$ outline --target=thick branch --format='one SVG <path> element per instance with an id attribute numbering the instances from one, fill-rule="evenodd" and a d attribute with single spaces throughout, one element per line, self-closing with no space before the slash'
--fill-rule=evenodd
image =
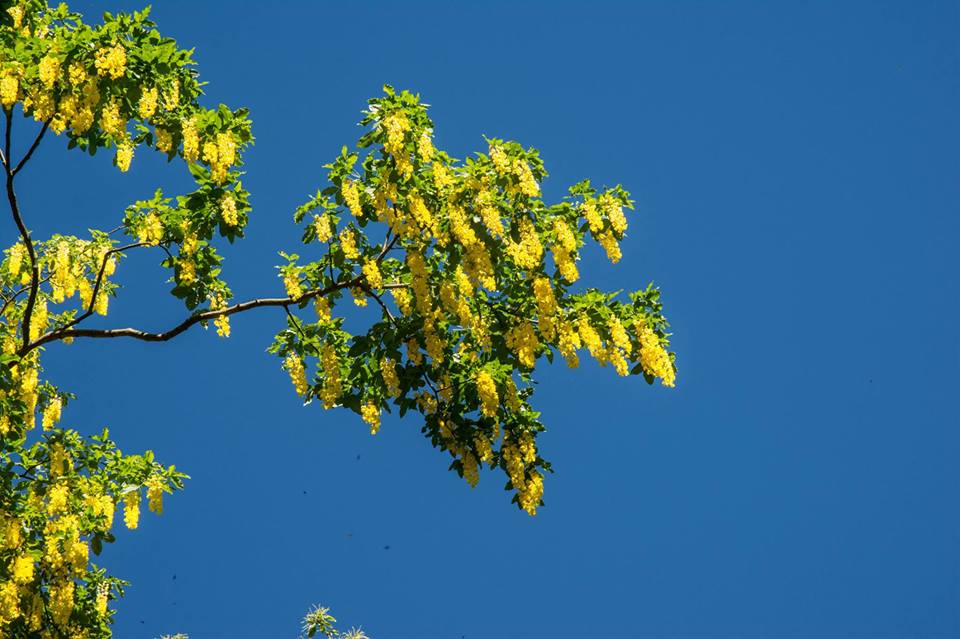
<path id="1" fill-rule="evenodd" d="M 21 354 L 22 355 L 43 344 L 53 341 L 79 337 L 102 338 L 128 337 L 149 342 L 165 342 L 179 335 L 196 324 L 223 316 L 228 316 L 256 308 L 271 307 L 286 307 L 299 304 L 312 298 L 324 296 L 336 291 L 356 286 L 362 278 L 357 277 L 350 280 L 320 289 L 309 291 L 297 297 L 267 298 L 254 299 L 221 309 L 209 310 L 192 315 L 167 331 L 157 333 L 153 333 L 134 328 L 100 329 L 68 328 L 50 332 L 27 345 Z"/>
<path id="2" fill-rule="evenodd" d="M 12 214 L 28 253 L 31 267 L 31 280 L 29 294 L 21 326 L 24 350 L 30 342 L 30 323 L 39 287 L 39 273 L 35 249 L 29 233 L 23 221 L 14 189 L 14 174 L 9 165 L 11 147 L 12 109 L 5 109 L 6 123 L 4 150 L 4 156 L 7 160 L 5 164 L 7 195 Z"/>

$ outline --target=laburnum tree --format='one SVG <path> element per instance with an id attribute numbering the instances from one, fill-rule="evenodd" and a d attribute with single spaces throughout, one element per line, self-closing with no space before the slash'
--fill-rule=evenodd
<path id="1" fill-rule="evenodd" d="M 146 12 L 104 16 L 103 23 L 92 27 L 64 5 L 28 0 L 4 3 L 0 31 L 0 94 L 5 126 L 1 158 L 12 225 L 0 272 L 0 636 L 14 638 L 109 637 L 114 608 L 126 584 L 93 561 L 113 540 L 114 513 L 122 503 L 123 525 L 136 529 L 144 493 L 148 510 L 161 514 L 164 494 L 183 488 L 185 475 L 148 453 L 124 455 L 106 431 L 90 436 L 60 425 L 74 396 L 42 376 L 41 353 L 83 339 L 171 340 L 194 326 L 212 324 L 221 337 L 229 337 L 231 315 L 266 307 L 282 308 L 286 319 L 268 350 L 278 357 L 302 402 L 354 411 L 376 435 L 383 410 L 417 414 L 429 443 L 452 457 L 451 469 L 476 486 L 482 469 L 503 473 L 513 502 L 532 516 L 542 504 L 544 475 L 552 469 L 538 452 L 537 438 L 544 429 L 533 403 L 535 367 L 558 356 L 573 368 L 584 351 L 620 375 L 637 374 L 673 387 L 676 371 L 657 289 L 651 286 L 625 296 L 580 286 L 579 253 L 586 241 L 598 241 L 612 262 L 618 262 L 632 200 L 621 186 L 600 189 L 581 181 L 558 203 L 545 203 L 540 190 L 546 171 L 537 151 L 509 141 L 487 139 L 484 150 L 461 162 L 433 145 L 433 123 L 416 95 L 388 87 L 370 102 L 360 123 L 366 127 L 354 150 L 345 147 L 327 166 L 327 183 L 292 214 L 303 230 L 299 253 L 283 253 L 276 296 L 237 302 L 220 276 L 223 248 L 242 237 L 252 208 L 241 182 L 242 155 L 253 142 L 247 110 L 207 106 L 191 54 L 155 29 Z M 15 182 L 40 146 L 59 137 L 78 152 L 110 154 L 121 175 L 140 153 L 158 152 L 183 165 L 196 182 L 193 192 L 171 196 L 159 190 L 127 208 L 115 228 L 78 236 L 33 237 Z M 170 273 L 171 293 L 187 307 L 183 321 L 159 331 L 102 326 L 112 298 L 122 292 L 112 278 L 125 257 L 156 252 Z M 317 607 L 305 621 L 306 634 L 337 635 L 327 610 Z M 353 335 L 345 329 L 343 304 L 359 306 L 366 331 Z M 13 126 L 33 127 L 30 146 L 12 149 Z"/>

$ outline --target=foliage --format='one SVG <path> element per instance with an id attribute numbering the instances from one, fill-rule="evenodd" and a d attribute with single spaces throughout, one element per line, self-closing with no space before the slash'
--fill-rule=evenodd
<path id="1" fill-rule="evenodd" d="M 243 152 L 253 141 L 246 109 L 201 107 L 202 89 L 190 53 L 156 31 L 146 12 L 105 16 L 102 25 L 89 26 L 67 8 L 33 0 L 5 4 L 0 34 L 0 99 L 7 127 L 2 159 L 12 219 L 20 235 L 0 263 L 0 505 L 0 625 L 4 637 L 110 637 L 111 600 L 122 596 L 125 583 L 90 561 L 109 542 L 115 509 L 122 501 L 125 526 L 136 529 L 144 490 L 150 511 L 161 513 L 163 494 L 182 488 L 185 475 L 156 461 L 151 452 L 124 456 L 106 432 L 88 438 L 58 425 L 73 396 L 40 376 L 44 349 L 79 338 L 119 338 L 166 342 L 197 324 L 213 322 L 220 337 L 230 336 L 230 315 L 262 307 L 283 307 L 288 320 L 271 345 L 304 402 L 353 410 L 377 433 L 383 411 L 420 413 L 426 438 L 453 459 L 450 468 L 476 486 L 483 466 L 502 471 L 514 502 L 532 516 L 543 503 L 543 478 L 551 466 L 538 452 L 537 437 L 545 428 L 532 404 L 537 364 L 559 356 L 576 368 L 581 349 L 620 375 L 637 374 L 672 387 L 676 373 L 658 290 L 651 286 L 626 296 L 578 286 L 580 249 L 595 240 L 616 264 L 632 203 L 623 187 L 597 189 L 586 180 L 573 186 L 559 203 L 545 203 L 540 186 L 547 173 L 536 149 L 490 138 L 484 150 L 460 162 L 433 145 L 434 126 L 418 96 L 386 86 L 383 95 L 370 101 L 361 123 L 366 129 L 353 151 L 346 147 L 326 166 L 328 183 L 293 213 L 302 229 L 303 254 L 284 253 L 278 271 L 286 296 L 236 303 L 220 272 L 222 246 L 243 236 L 250 211 L 249 198 L 240 181 Z M 91 230 L 89 239 L 57 234 L 41 241 L 32 238 L 16 197 L 15 179 L 49 131 L 65 138 L 69 149 L 113 151 L 116 168 L 125 173 L 137 152 L 152 149 L 186 165 L 196 190 L 172 197 L 160 191 L 128 207 L 116 230 Z M 157 251 L 188 314 L 182 322 L 159 334 L 132 328 L 100 329 L 83 325 L 93 315 L 105 315 L 120 288 L 111 280 L 120 261 L 133 251 Z M 35 142 L 14 162 L 11 134 L 16 110 L 39 123 Z M 306 635 L 362 637 L 362 630 L 338 634 L 326 609 L 317 607 L 303 620 Z M 342 309 L 347 293 L 359 312 Z"/>

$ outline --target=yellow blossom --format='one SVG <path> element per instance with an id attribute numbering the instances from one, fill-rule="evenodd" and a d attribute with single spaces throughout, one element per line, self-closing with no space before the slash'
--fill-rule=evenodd
<path id="1" fill-rule="evenodd" d="M 156 111 L 158 103 L 158 89 L 154 87 L 143 90 L 138 103 L 138 113 L 141 119 L 146 120 L 153 116 Z"/>
<path id="2" fill-rule="evenodd" d="M 221 216 L 225 224 L 230 227 L 234 227 L 238 225 L 239 221 L 236 203 L 233 194 L 229 192 L 225 192 L 221 197 L 220 202 L 220 210 Z"/>
<path id="3" fill-rule="evenodd" d="M 345 228 L 339 233 L 339 238 L 343 252 L 346 258 L 353 260 L 359 258 L 359 253 L 356 244 L 356 238 L 354 232 L 349 228 Z"/>
<path id="4" fill-rule="evenodd" d="M 126 123 L 121 114 L 119 102 L 114 98 L 104 105 L 101 114 L 101 126 L 105 132 L 118 138 L 126 137 Z"/>
<path id="5" fill-rule="evenodd" d="M 128 171 L 134 154 L 134 148 L 132 142 L 127 138 L 118 145 L 116 153 L 116 164 L 120 171 L 124 172 Z"/>
<path id="6" fill-rule="evenodd" d="M 17 76 L 7 73 L 0 80 L 0 103 L 6 108 L 10 108 L 17 100 L 19 89 L 19 79 Z"/>
<path id="7" fill-rule="evenodd" d="M 139 523 L 141 495 L 139 489 L 135 489 L 125 494 L 123 499 L 124 505 L 124 524 L 129 529 L 136 529 Z"/>
<path id="8" fill-rule="evenodd" d="M 333 234 L 333 230 L 331 225 L 329 216 L 325 215 L 314 215 L 313 227 L 319 242 L 324 243 L 328 242 L 331 238 Z"/>
<path id="9" fill-rule="evenodd" d="M 18 4 L 8 8 L 7 12 L 11 17 L 12 21 L 12 25 L 15 29 L 19 29 L 22 25 L 25 12 L 24 7 Z"/>
<path id="10" fill-rule="evenodd" d="M 380 409 L 373 401 L 366 401 L 361 408 L 361 415 L 363 420 L 370 425 L 370 431 L 372 435 L 375 435 L 378 431 L 380 427 Z"/>
<path id="11" fill-rule="evenodd" d="M 51 399 L 44 410 L 42 418 L 42 425 L 44 430 L 49 430 L 58 423 L 61 417 L 62 403 L 62 399 L 58 396 Z"/>
<path id="12" fill-rule="evenodd" d="M 659 338 L 653 330 L 643 320 L 637 320 L 635 328 L 640 344 L 639 358 L 642 368 L 648 375 L 660 378 L 663 386 L 674 387 L 676 375 L 674 367 L 669 355 L 662 345 Z"/>
<path id="13" fill-rule="evenodd" d="M 303 362 L 298 356 L 291 354 L 284 359 L 284 367 L 287 371 L 298 395 L 305 397 L 308 393 L 309 387 Z"/>
<path id="14" fill-rule="evenodd" d="M 299 274 L 294 270 L 288 270 L 282 274 L 284 287 L 288 297 L 295 299 L 300 297 L 303 293 L 303 291 L 299 277 Z"/>
<path id="15" fill-rule="evenodd" d="M 581 206 L 581 212 L 587 221 L 591 232 L 596 236 L 602 229 L 603 225 L 603 221 L 601 217 L 594 201 L 590 200 L 586 200 Z"/>
<path id="16" fill-rule="evenodd" d="M 333 408 L 338 402 L 342 389 L 342 385 L 340 373 L 339 355 L 335 347 L 330 344 L 323 344 L 320 349 L 320 362 L 323 379 L 320 395 L 321 400 L 325 409 Z"/>
<path id="17" fill-rule="evenodd" d="M 155 130 L 155 145 L 156 149 L 164 153 L 170 153 L 173 149 L 173 136 L 169 131 L 163 128 L 157 127 Z"/>
<path id="18" fill-rule="evenodd" d="M 599 234 L 598 241 L 604 249 L 612 264 L 616 264 L 621 259 L 622 255 L 617 239 L 611 231 L 607 231 Z"/>
<path id="19" fill-rule="evenodd" d="M 349 209 L 356 219 L 362 217 L 362 208 L 359 190 L 356 182 L 345 179 L 341 185 L 341 194 Z"/>
<path id="20" fill-rule="evenodd" d="M 320 296 L 314 298 L 314 308 L 320 323 L 329 323 L 331 320 L 331 306 L 329 300 L 325 297 L 318 297 Z"/>
<path id="21" fill-rule="evenodd" d="M 163 510 L 163 493 L 166 485 L 162 477 L 153 474 L 146 482 L 148 505 L 148 510 L 158 515 L 162 514 Z"/>
<path id="22" fill-rule="evenodd" d="M 14 560 L 12 568 L 12 577 L 14 582 L 20 584 L 26 584 L 32 581 L 34 577 L 34 561 L 30 556 L 24 555 L 20 555 Z"/>
<path id="23" fill-rule="evenodd" d="M 415 365 L 420 366 L 423 362 L 423 358 L 418 341 L 414 338 L 410 338 L 406 343 L 406 348 L 407 358 Z"/>
<path id="24" fill-rule="evenodd" d="M 481 411 L 484 416 L 489 417 L 495 417 L 499 406 L 499 400 L 496 385 L 491 375 L 485 370 L 481 369 L 475 375 L 474 379 L 479 397 L 481 402 Z"/>
<path id="25" fill-rule="evenodd" d="M 38 73 L 41 83 L 48 88 L 52 88 L 56 81 L 60 73 L 61 61 L 56 55 L 48 54 L 42 58 L 38 66 Z"/>
<path id="26" fill-rule="evenodd" d="M 72 580 L 52 583 L 49 588 L 49 600 L 48 609 L 55 624 L 62 627 L 66 626 L 73 611 L 74 601 L 75 585 Z"/>
<path id="27" fill-rule="evenodd" d="M 98 50 L 95 55 L 95 65 L 98 75 L 105 77 L 109 77 L 114 80 L 124 76 L 125 72 L 125 67 L 127 60 L 126 51 L 122 44 L 117 43 L 111 47 L 103 47 Z"/>
<path id="28" fill-rule="evenodd" d="M 612 228 L 615 233 L 621 237 L 626 230 L 628 225 L 621 203 L 613 197 L 608 195 L 602 195 L 599 201 L 601 208 L 609 220 Z"/>
<path id="29" fill-rule="evenodd" d="M 358 287 L 352 287 L 350 291 L 354 304 L 358 307 L 365 307 L 368 305 L 368 301 L 366 293 L 362 288 Z"/>
<path id="30" fill-rule="evenodd" d="M 199 135 L 197 129 L 195 118 L 193 117 L 183 120 L 181 127 L 183 139 L 183 158 L 189 162 L 196 162 L 199 157 L 200 145 Z"/>
<path id="31" fill-rule="evenodd" d="M 526 368 L 534 368 L 536 361 L 536 352 L 539 346 L 539 342 L 535 330 L 530 322 L 522 322 L 522 323 L 508 330 L 506 334 L 505 339 L 507 346 L 512 349 L 517 356 L 521 365 Z"/>
<path id="32" fill-rule="evenodd" d="M 478 462 L 472 453 L 466 452 L 463 456 L 461 460 L 463 475 L 465 479 L 471 487 L 476 487 L 479 481 L 479 475 Z"/>
<path id="33" fill-rule="evenodd" d="M 362 271 L 370 287 L 376 289 L 382 288 L 383 283 L 382 274 L 378 264 L 374 259 L 366 259 L 362 268 Z"/>
<path id="34" fill-rule="evenodd" d="M 388 357 L 383 357 L 380 361 L 380 369 L 382 378 L 387 389 L 388 395 L 392 397 L 399 397 L 400 391 L 399 379 L 396 370 L 396 362 L 392 359 Z"/>

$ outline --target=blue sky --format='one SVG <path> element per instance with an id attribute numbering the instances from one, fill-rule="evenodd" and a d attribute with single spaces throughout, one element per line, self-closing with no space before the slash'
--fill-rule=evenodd
<path id="1" fill-rule="evenodd" d="M 344 626 L 361 624 L 374 639 L 522 637 L 947 637 L 960 635 L 960 452 L 958 303 L 960 10 L 954 2 L 640 3 L 252 3 L 165 1 L 153 12 L 163 31 L 196 50 L 210 101 L 251 107 L 257 144 L 248 156 L 246 180 L 256 205 L 247 239 L 227 250 L 226 275 L 239 299 L 280 292 L 276 252 L 298 245 L 291 210 L 323 181 L 322 165 L 358 137 L 359 112 L 384 82 L 422 93 L 436 123 L 437 144 L 459 158 L 484 147 L 482 135 L 513 139 L 541 149 L 551 175 L 543 190 L 554 199 L 580 178 L 626 186 L 638 201 L 621 264 L 611 268 L 598 250 L 585 256 L 584 278 L 609 289 L 661 285 L 681 371 L 673 392 L 587 364 L 572 372 L 561 366 L 542 369 L 537 401 L 549 429 L 540 442 L 558 472 L 547 480 L 546 507 L 534 519 L 511 507 L 500 476 L 484 475 L 475 491 L 447 469 L 448 458 L 428 446 L 415 420 L 388 419 L 375 439 L 353 414 L 300 406 L 278 361 L 263 352 L 284 316 L 270 308 L 236 318 L 229 341 L 199 329 L 163 346 L 120 341 L 51 346 L 46 357 L 49 377 L 80 395 L 64 422 L 89 433 L 107 424 L 125 451 L 150 448 L 194 477 L 160 517 L 146 516 L 138 532 L 121 531 L 103 562 L 133 584 L 120 608 L 117 637 L 149 638 L 180 630 L 194 638 L 294 637 L 301 614 L 315 601 L 331 606 Z M 172 192 L 189 187 L 184 170 L 141 152 L 126 176 L 111 168 L 108 153 L 91 160 L 48 140 L 21 179 L 21 203 L 37 234 L 117 225 L 125 205 L 162 185 Z M 154 257 L 138 256 L 123 263 L 118 280 L 128 285 L 105 324 L 162 329 L 183 316 Z M 138 2 L 73 2 L 92 19 L 101 9 L 139 9 Z"/>

